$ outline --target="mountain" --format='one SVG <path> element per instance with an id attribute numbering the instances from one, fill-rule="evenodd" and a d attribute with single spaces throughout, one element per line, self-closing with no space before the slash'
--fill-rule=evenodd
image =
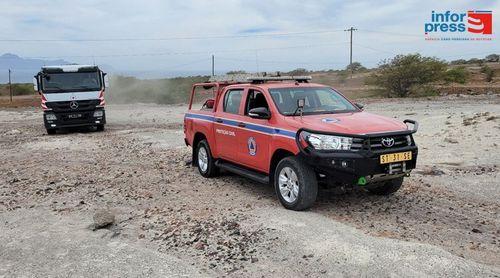
<path id="1" fill-rule="evenodd" d="M 38 72 L 42 66 L 55 65 L 60 65 L 69 64 L 71 63 L 61 59 L 57 60 L 49 60 L 35 59 L 23 58 L 18 56 L 14 54 L 7 53 L 0 56 L 0 83 L 8 83 L 8 70 L 11 69 L 12 73 L 11 72 L 12 82 L 15 83 L 28 83 L 32 82 L 32 77 Z"/>

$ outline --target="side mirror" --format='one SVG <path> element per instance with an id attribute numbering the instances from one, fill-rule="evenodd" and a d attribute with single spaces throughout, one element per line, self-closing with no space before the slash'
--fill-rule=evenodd
<path id="1" fill-rule="evenodd" d="M 364 105 L 360 103 L 354 103 L 356 107 L 360 109 L 361 110 L 365 109 L 364 108 Z"/>
<path id="2" fill-rule="evenodd" d="M 271 118 L 271 114 L 269 110 L 267 108 L 263 107 L 258 107 L 249 110 L 248 115 L 249 116 L 252 118 L 261 119 L 269 119 Z"/>
<path id="3" fill-rule="evenodd" d="M 104 81 L 104 87 L 107 88 L 109 87 L 109 79 L 107 74 L 103 73 Z"/>
<path id="4" fill-rule="evenodd" d="M 33 80 L 33 85 L 34 91 L 38 92 L 39 91 L 38 88 L 38 81 L 37 77 L 34 77 Z"/>

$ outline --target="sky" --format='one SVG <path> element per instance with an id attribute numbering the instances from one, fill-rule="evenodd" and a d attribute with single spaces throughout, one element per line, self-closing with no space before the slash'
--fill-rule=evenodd
<path id="1" fill-rule="evenodd" d="M 263 71 L 284 71 L 297 68 L 318 69 L 340 69 L 349 64 L 349 33 L 344 31 L 351 26 L 359 30 L 353 32 L 353 59 L 369 67 L 375 66 L 382 60 L 396 55 L 416 52 L 449 60 L 462 58 L 483 57 L 488 53 L 500 53 L 500 44 L 495 34 L 488 36 L 492 41 L 424 41 L 424 23 L 429 21 L 432 11 L 465 12 L 469 10 L 493 10 L 493 33 L 500 28 L 499 23 L 500 1 L 439 1 L 435 0 L 361 1 L 320 0 L 316 1 L 274 0 L 259 1 L 229 0 L 214 0 L 206 1 L 184 0 L 103 1 L 99 0 L 72 1 L 62 0 L 1 0 L 0 8 L 0 53 L 13 53 L 23 57 L 59 59 L 85 64 L 92 63 L 108 65 L 119 71 L 201 71 L 209 73 L 211 69 L 211 54 L 215 56 L 216 73 L 221 73 L 230 70 Z"/>

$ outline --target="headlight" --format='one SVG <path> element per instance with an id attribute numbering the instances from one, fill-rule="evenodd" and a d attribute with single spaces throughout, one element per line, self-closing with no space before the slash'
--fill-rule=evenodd
<path id="1" fill-rule="evenodd" d="M 57 120 L 57 118 L 55 114 L 47 114 L 45 115 L 46 119 L 46 120 L 51 121 Z"/>
<path id="2" fill-rule="evenodd" d="M 348 137 L 336 136 L 304 132 L 303 135 L 306 141 L 313 147 L 318 150 L 350 150 L 352 143 L 352 138 Z"/>
<path id="3" fill-rule="evenodd" d="M 96 110 L 93 115 L 95 117 L 103 117 L 104 114 L 102 110 Z"/>

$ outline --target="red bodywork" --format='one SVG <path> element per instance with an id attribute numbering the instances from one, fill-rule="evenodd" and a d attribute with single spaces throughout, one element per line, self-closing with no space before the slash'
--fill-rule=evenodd
<path id="1" fill-rule="evenodd" d="M 270 88 L 301 87 L 327 87 L 319 84 L 288 82 L 269 82 L 261 84 L 249 84 L 207 83 L 195 84 L 191 93 L 189 109 L 185 116 L 184 123 L 185 140 L 187 144 L 192 146 L 196 136 L 202 136 L 206 138 L 211 149 L 212 155 L 216 159 L 221 158 L 267 174 L 270 173 L 271 159 L 276 151 L 282 150 L 296 154 L 300 153 L 295 138 L 296 130 L 303 128 L 320 131 L 362 135 L 367 134 L 408 130 L 408 127 L 403 122 L 390 118 L 376 115 L 360 110 L 356 112 L 337 114 L 329 114 L 298 116 L 285 116 L 280 114 L 269 92 Z M 264 94 L 271 113 L 271 119 L 257 119 L 244 115 L 247 96 L 249 90 L 256 90 Z M 213 109 L 192 109 L 195 89 L 201 86 L 214 86 L 215 90 Z M 224 95 L 231 89 L 243 89 L 243 95 L 238 114 L 234 114 L 223 112 L 223 103 Z M 335 121 L 323 121 L 334 117 Z"/>

